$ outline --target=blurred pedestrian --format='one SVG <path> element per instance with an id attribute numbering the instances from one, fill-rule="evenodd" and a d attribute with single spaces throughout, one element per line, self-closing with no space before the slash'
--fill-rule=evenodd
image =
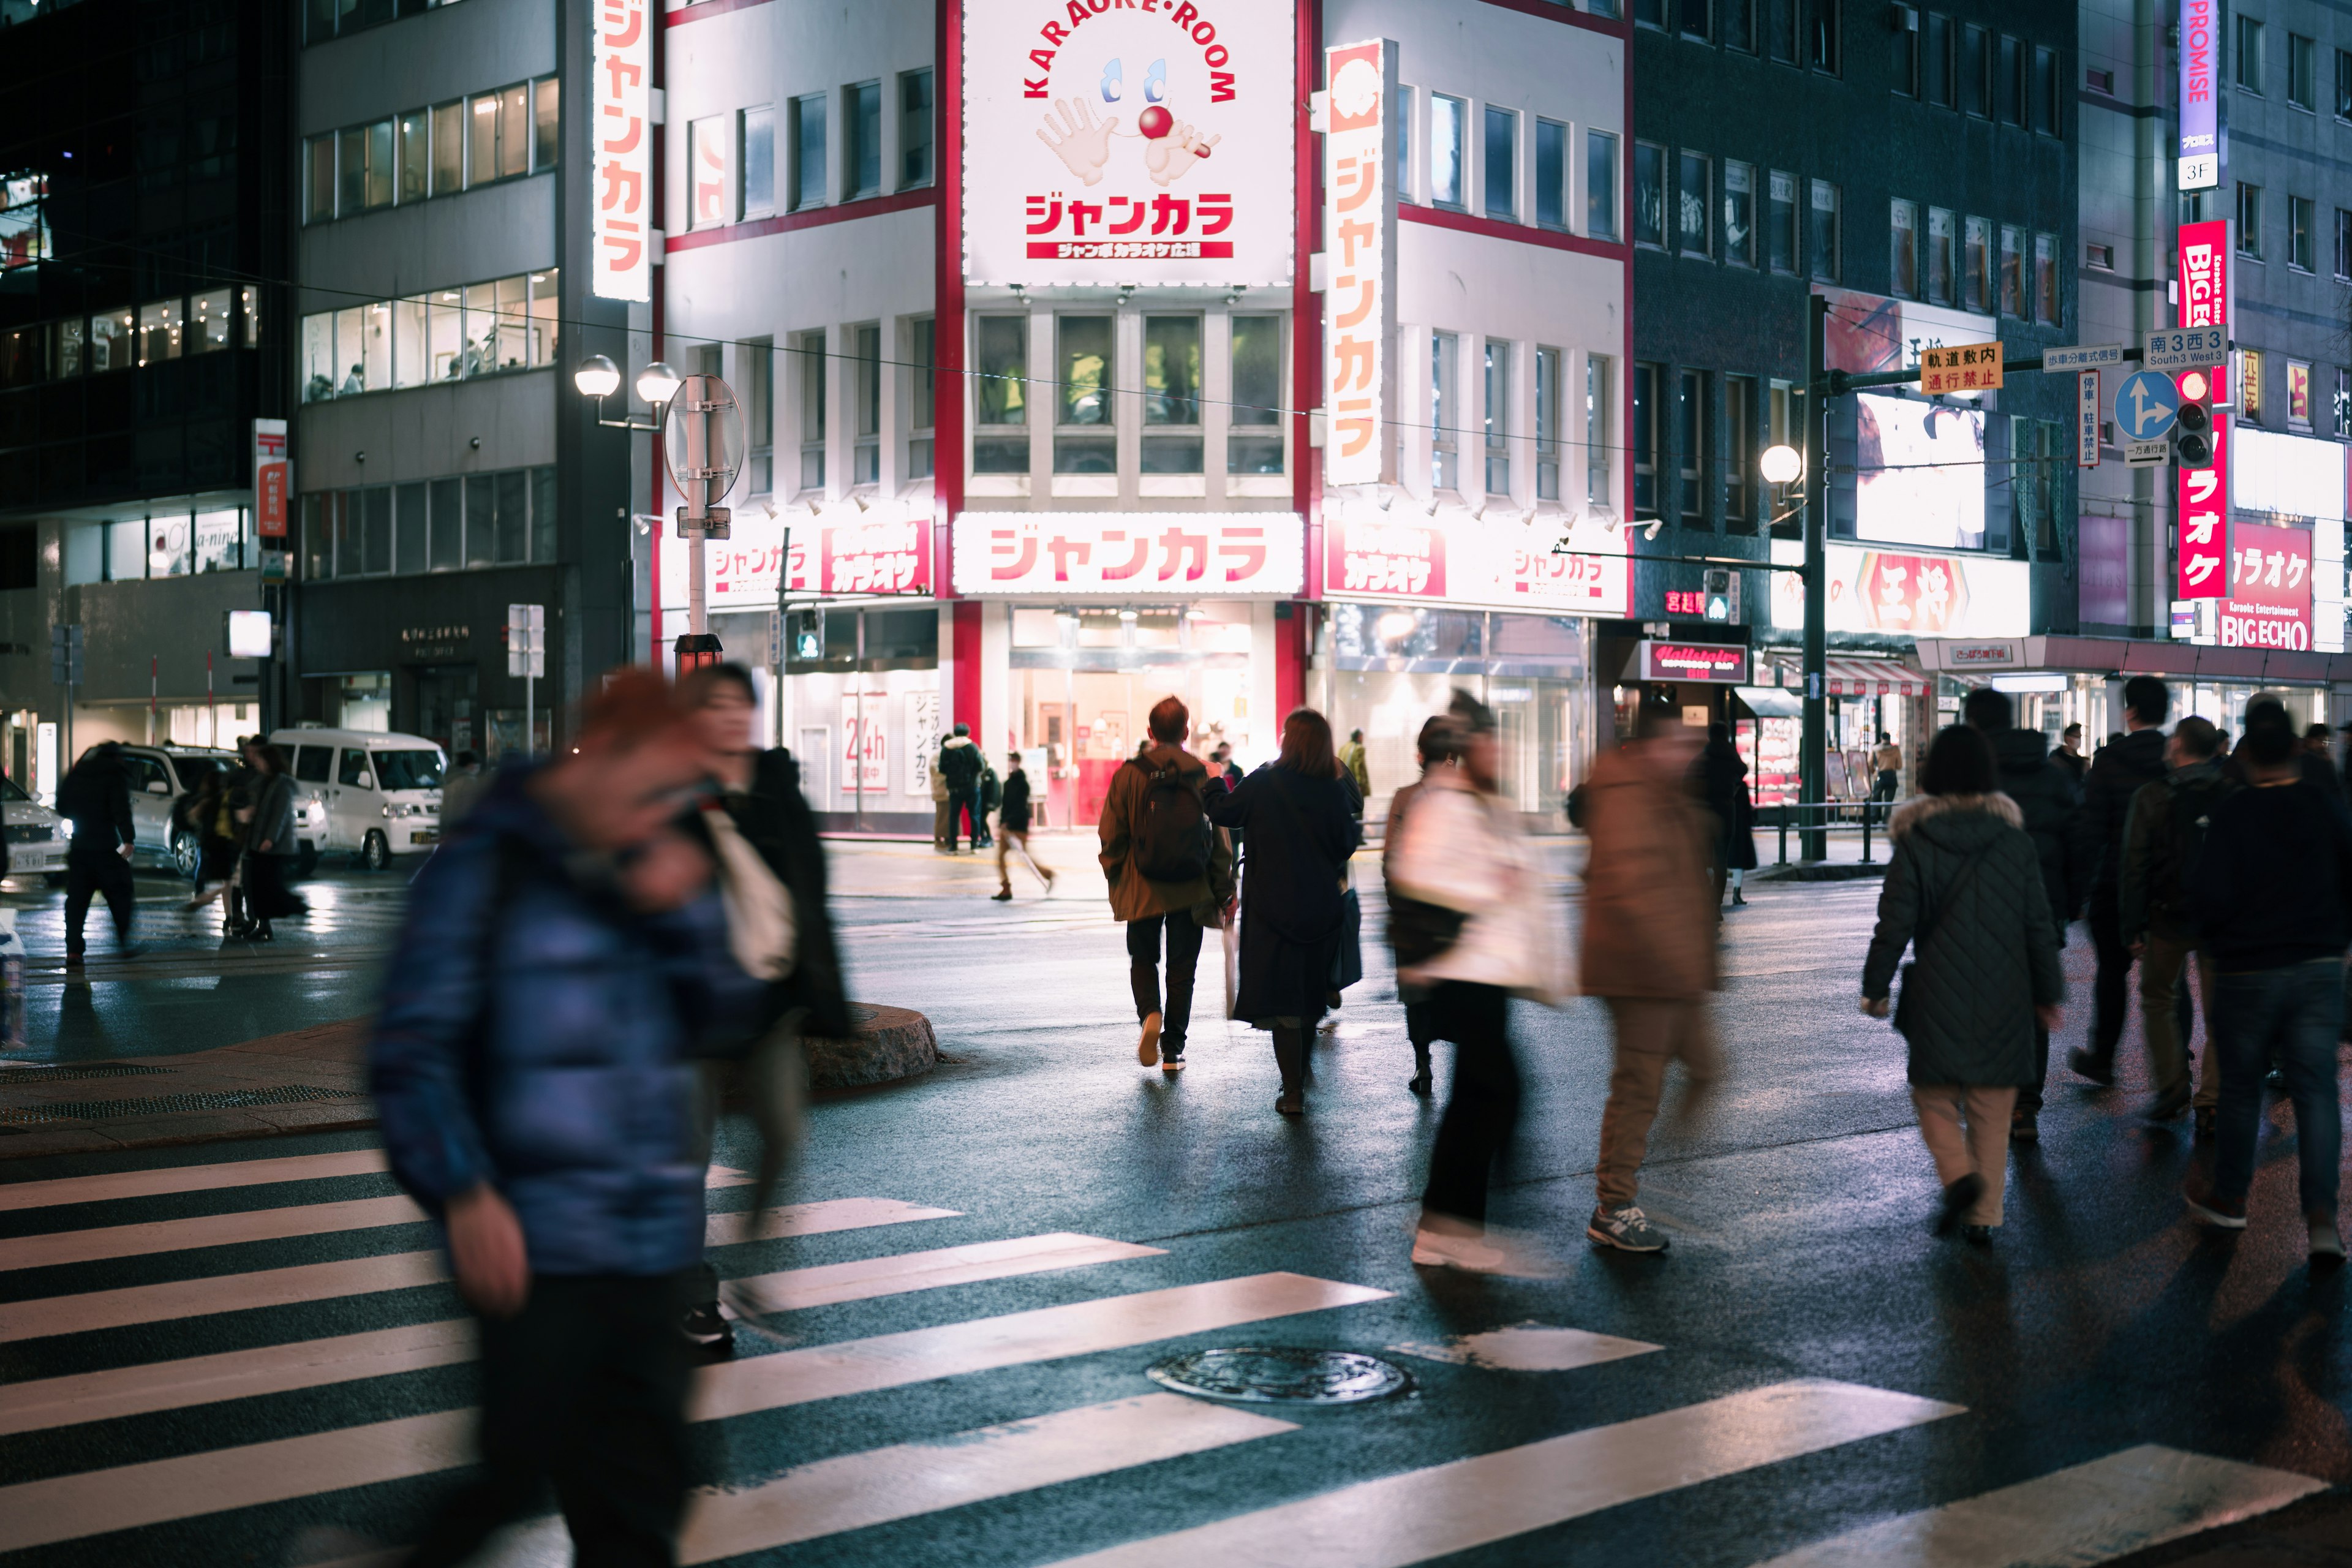
<path id="1" fill-rule="evenodd" d="M 262 743 L 252 749 L 257 769 L 240 874 L 250 928 L 245 934 L 253 942 L 274 941 L 273 921 L 307 912 L 307 904 L 288 887 L 287 865 L 299 855 L 292 784 L 284 751 L 275 744 Z"/>
<path id="2" fill-rule="evenodd" d="M 1903 763 L 1901 747 L 1894 742 L 1890 733 L 1882 730 L 1877 734 L 1877 743 L 1871 759 L 1874 775 L 1870 799 L 1874 802 L 1892 802 L 1898 796 L 1900 786 L 1900 774 Z"/>
<path id="3" fill-rule="evenodd" d="M 1591 845 L 1587 868 L 1581 963 L 1582 989 L 1607 1003 L 1614 1037 L 1614 1061 L 1600 1134 L 1596 1205 L 1586 1234 L 1597 1243 L 1640 1254 L 1663 1251 L 1669 1240 L 1638 1205 L 1638 1176 L 1671 1061 L 1682 1059 L 1696 1094 L 1720 1076 L 1723 1062 L 1713 1037 L 1708 994 L 1718 987 L 1718 919 L 1707 903 L 1708 828 L 1685 782 L 1699 738 L 1671 706 L 1644 703 L 1636 712 L 1633 736 L 1625 746 L 1599 757 L 1584 787 L 1582 812 Z"/>
<path id="4" fill-rule="evenodd" d="M 184 797 L 184 809 L 175 811 L 175 825 L 197 845 L 197 862 L 191 896 L 185 909 L 191 911 L 207 906 L 227 890 L 238 851 L 229 802 L 232 766 L 226 763 L 205 773 L 196 787 Z"/>
<path id="5" fill-rule="evenodd" d="M 1997 787 L 2021 809 L 2023 829 L 2033 842 L 2054 929 L 2063 948 L 2065 928 L 2082 900 L 2072 821 L 2080 805 L 2077 789 L 2064 770 L 2050 759 L 2042 731 L 2012 727 L 2011 698 L 1987 686 L 1969 692 L 1962 708 L 1965 723 L 1986 736 L 1996 760 Z M 2048 1058 L 2048 1036 L 2037 1026 L 2034 1044 L 2037 1067 L 2032 1082 L 2018 1086 L 2011 1131 L 2011 1142 L 2038 1142 L 2038 1115 L 2043 1105 Z"/>
<path id="6" fill-rule="evenodd" d="M 1390 936 L 1392 951 L 1402 938 L 1410 945 L 1409 921 L 1400 921 L 1402 896 L 1394 888 L 1394 864 L 1408 816 L 1432 772 L 1454 761 L 1461 748 L 1461 731 L 1448 715 L 1433 715 L 1424 721 L 1417 741 L 1417 759 L 1422 771 L 1420 780 L 1404 784 L 1391 794 L 1384 826 L 1381 868 L 1384 885 L 1389 889 Z M 1425 1097 L 1433 1090 L 1430 1047 L 1436 1038 L 1436 1014 L 1423 987 L 1399 979 L 1398 991 L 1404 1011 L 1407 1037 L 1415 1054 L 1415 1074 L 1407 1086 L 1412 1093 Z"/>
<path id="7" fill-rule="evenodd" d="M 1000 808 L 1002 798 L 1002 782 L 982 752 L 980 755 L 981 772 L 977 786 L 978 811 L 975 819 L 973 847 L 975 852 L 993 847 L 995 842 L 991 818 Z"/>
<path id="8" fill-rule="evenodd" d="M 1371 792 L 1366 750 L 1361 729 L 1351 730 L 1348 742 L 1339 750 L 1339 760 L 1343 771 L 1353 785 L 1357 798 L 1356 814 L 1360 819 Z"/>
<path id="9" fill-rule="evenodd" d="M 997 862 L 1001 891 L 992 897 L 997 901 L 1010 901 L 1013 896 L 1007 864 L 1007 854 L 1017 851 L 1022 860 L 1038 879 L 1049 896 L 1056 875 L 1037 861 L 1030 846 L 1032 814 L 1030 785 L 1020 753 L 1016 751 L 1009 755 L 997 826 L 999 835 Z"/>
<path id="10" fill-rule="evenodd" d="M 2196 1217 L 2223 1229 L 2244 1229 L 2260 1126 L 2264 1066 L 2274 1054 L 2294 1107 L 2300 1198 L 2313 1265 L 2337 1266 L 2345 1256 L 2336 1217 L 2342 1135 L 2336 1047 L 2343 1010 L 2343 962 L 2352 933 L 2352 807 L 2302 776 L 2295 730 L 2282 710 L 2249 712 L 2238 753 L 2250 785 L 2215 806 L 2190 880 L 2192 908 L 2218 973 L 2214 1006 L 2221 1079 L 2214 1157 L 2210 1179 L 2189 1181 L 2184 1194 Z"/>
<path id="11" fill-rule="evenodd" d="M 1221 742 L 1211 753 L 1209 767 L 1213 779 L 1221 780 L 1227 789 L 1239 784 L 1244 775 L 1242 771 L 1233 758 L 1233 750 L 1229 743 Z"/>
<path id="12" fill-rule="evenodd" d="M 692 1352 L 674 1329 L 695 1289 L 704 1241 L 707 1152 L 698 1108 L 698 1058 L 742 1038 L 769 991 L 737 965 L 709 858 L 673 826 L 714 760 L 660 675 L 635 669 L 613 676 L 591 701 L 571 748 L 551 761 L 503 768 L 462 827 L 418 871 L 370 1047 L 371 1084 L 394 1177 L 444 1226 L 455 1282 L 480 1321 L 479 1475 L 445 1506 L 406 1561 L 415 1568 L 467 1562 L 498 1527 L 537 1511 L 551 1481 L 583 1564 L 671 1564 L 689 1480 L 685 1406 Z"/>
<path id="13" fill-rule="evenodd" d="M 1452 758 L 1426 772 L 1394 861 L 1392 888 L 1404 900 L 1391 932 L 1403 938 L 1398 980 L 1426 996 L 1433 1033 L 1457 1046 L 1449 1099 L 1435 1137 L 1412 1258 L 1414 1264 L 1502 1274 L 1540 1273 L 1545 1267 L 1486 1226 L 1489 1176 L 1509 1143 L 1521 1104 L 1521 1077 L 1508 1031 L 1508 1003 L 1514 995 L 1549 1004 L 1557 999 L 1559 957 L 1539 864 L 1526 840 L 1517 806 L 1499 794 L 1497 738 L 1492 710 L 1458 691 L 1449 714 L 1459 732 Z"/>
<path id="14" fill-rule="evenodd" d="M 2073 825 L 2074 862 L 2087 880 L 2089 925 L 2097 961 L 2092 1019 L 2086 1046 L 2069 1051 L 2068 1065 L 2078 1075 L 2106 1087 L 2114 1084 L 2114 1060 L 2124 1026 L 2131 954 L 2123 942 L 2120 927 L 2119 895 L 2125 834 L 2131 801 L 2142 786 L 2164 778 L 2166 738 L 2162 731 L 2170 706 L 2168 689 L 2158 677 L 2137 674 L 2124 683 L 2126 732 L 2101 750 L 2089 770 Z"/>
<path id="15" fill-rule="evenodd" d="M 950 804 L 944 846 L 949 854 L 957 852 L 961 817 L 968 816 L 971 821 L 970 842 L 975 854 L 985 830 L 979 802 L 979 784 L 983 763 L 979 749 L 971 739 L 969 723 L 955 723 L 952 733 L 944 741 L 934 771 L 943 779 Z"/>
<path id="16" fill-rule="evenodd" d="M 443 780 L 440 819 L 443 834 L 446 833 L 462 819 L 486 786 L 484 773 L 477 754 L 470 750 L 460 750 L 456 754 L 453 765 Z"/>
<path id="17" fill-rule="evenodd" d="M 1234 790 L 1208 803 L 1213 822 L 1245 837 L 1239 946 L 1239 978 L 1234 1016 L 1271 1033 L 1281 1084 L 1276 1110 L 1285 1115 L 1303 1115 L 1307 1043 L 1327 1006 L 1334 955 L 1343 933 L 1342 880 L 1362 831 L 1350 805 L 1353 790 L 1342 777 L 1328 721 L 1313 709 L 1298 708 L 1286 717 L 1277 760 L 1247 775 Z"/>
<path id="18" fill-rule="evenodd" d="M 1944 1190 L 1937 1233 L 1960 1226 L 1969 1241 L 1985 1244 L 2000 1223 L 2012 1104 L 2018 1089 L 2035 1079 L 2034 1031 L 2058 1028 L 2064 986 L 2041 857 L 2018 805 L 2000 792 L 1993 748 L 1979 730 L 1959 724 L 1941 731 L 1931 743 L 1920 782 L 1922 794 L 1895 812 L 1889 826 L 1893 847 L 1863 977 L 1862 1011 L 1886 1018 L 1890 987 L 1906 943 L 1913 949 L 1894 1024 L 1908 1044 L 1908 1079 L 1922 1132 Z"/>
<path id="19" fill-rule="evenodd" d="M 126 958 L 138 952 L 131 941 L 135 898 L 131 866 L 135 833 L 130 801 L 129 781 L 119 742 L 104 741 L 89 749 L 60 781 L 56 796 L 57 813 L 71 824 L 72 835 L 67 852 L 66 963 L 68 969 L 84 966 L 86 947 L 84 929 L 92 895 L 103 896 L 114 926 L 118 950 Z"/>
<path id="20" fill-rule="evenodd" d="M 1146 748 L 1112 773 L 1098 826 L 1100 855 L 1114 918 L 1125 922 L 1132 994 L 1140 1028 L 1137 1060 L 1146 1068 L 1158 1064 L 1169 1077 L 1183 1070 L 1198 957 L 1203 931 L 1219 928 L 1233 893 L 1231 853 L 1213 830 L 1207 812 L 1207 769 L 1183 744 L 1189 734 L 1189 712 L 1181 700 L 1170 695 L 1150 710 Z M 1167 973 L 1164 1003 L 1158 973 L 1164 938 Z"/>
<path id="21" fill-rule="evenodd" d="M 1716 909 L 1721 910 L 1725 890 L 1738 872 L 1754 868 L 1757 859 L 1752 836 L 1752 808 L 1748 803 L 1748 766 L 1731 742 L 1729 725 L 1717 721 L 1708 725 L 1707 737 L 1697 764 L 1701 799 L 1714 820 L 1708 857 Z M 1745 905 L 1744 894 L 1735 894 L 1735 905 Z"/>
<path id="22" fill-rule="evenodd" d="M 2336 769 L 2331 754 L 2329 728 L 2324 723 L 2314 722 L 2305 731 L 2303 744 L 2304 752 L 2326 765 L 2332 785 L 2341 791 L 2343 778 Z M 2316 771 L 2311 770 L 2305 774 L 2317 783 Z"/>
<path id="23" fill-rule="evenodd" d="M 2168 1121 L 2195 1102 L 2197 1134 L 2210 1137 L 2221 1084 L 2214 1047 L 2215 974 L 2210 950 L 2200 938 L 2190 898 L 2190 880 L 2217 806 L 2241 786 L 2221 767 L 2214 725 L 2191 714 L 2179 721 L 2167 747 L 2168 777 L 2143 786 L 2130 806 L 2119 895 L 2119 927 L 2126 945 L 2140 964 L 2142 1011 L 2157 1096 L 2147 1113 L 2150 1121 Z M 2193 1097 L 2187 1051 L 2185 968 L 2193 955 L 2207 1020 L 2207 1054 Z"/>
<path id="24" fill-rule="evenodd" d="M 2067 724 L 2063 731 L 2059 750 L 2051 753 L 2051 761 L 2065 772 L 2075 787 L 2079 795 L 2090 762 L 2083 753 L 2083 726 L 2078 722 Z"/>
<path id="25" fill-rule="evenodd" d="M 958 808 L 949 788 L 946 775 L 937 764 L 937 759 L 933 758 L 929 769 L 930 793 L 934 806 L 934 848 L 940 853 L 954 853 L 955 836 L 953 825 Z"/>

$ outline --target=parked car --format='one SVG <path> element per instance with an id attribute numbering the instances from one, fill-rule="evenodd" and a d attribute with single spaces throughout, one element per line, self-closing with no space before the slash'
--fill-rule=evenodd
<path id="1" fill-rule="evenodd" d="M 132 863 L 170 867 L 184 877 L 194 878 L 201 848 L 194 836 L 173 826 L 173 807 L 184 795 L 200 787 L 210 774 L 239 766 L 237 753 L 227 750 L 125 744 L 121 748 L 122 765 L 128 776 L 134 830 Z"/>
<path id="2" fill-rule="evenodd" d="M 436 742 L 412 734 L 297 728 L 278 730 L 269 739 L 288 755 L 295 791 L 297 836 L 305 874 L 321 854 L 351 852 L 370 870 L 384 869 L 395 855 L 428 852 L 440 842 L 440 811 L 446 757 Z"/>
<path id="3" fill-rule="evenodd" d="M 9 875 L 21 877 L 44 876 L 53 884 L 63 880 L 66 852 L 71 837 L 70 824 L 37 802 L 12 779 L 0 774 L 0 818 L 4 818 Z"/>

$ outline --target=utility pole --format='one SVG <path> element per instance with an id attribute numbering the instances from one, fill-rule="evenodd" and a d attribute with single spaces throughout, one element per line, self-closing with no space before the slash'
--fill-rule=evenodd
<path id="1" fill-rule="evenodd" d="M 1826 699 L 1825 486 L 1827 388 L 1825 331 L 1829 300 L 1817 292 L 1810 296 L 1807 331 L 1804 421 L 1803 593 L 1804 596 L 1802 718 L 1800 763 L 1801 860 L 1826 859 L 1827 831 L 1821 809 L 1825 799 Z"/>

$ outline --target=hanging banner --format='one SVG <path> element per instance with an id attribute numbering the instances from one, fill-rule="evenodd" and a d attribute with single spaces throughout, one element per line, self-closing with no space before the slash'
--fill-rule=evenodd
<path id="1" fill-rule="evenodd" d="M 2221 39 L 2220 0 L 2180 0 L 2178 28 L 2179 128 L 2177 147 L 2178 188 L 2185 192 L 2219 186 L 2221 154 L 2219 121 L 2218 65 Z"/>
<path id="2" fill-rule="evenodd" d="M 2178 520 L 2176 600 L 2223 598 L 2230 585 L 2228 531 L 2229 497 L 2228 467 L 2231 455 L 2229 436 L 2230 417 L 2218 412 L 2213 416 L 2211 465 L 2202 469 L 2177 468 L 2176 514 Z"/>
<path id="3" fill-rule="evenodd" d="M 1330 598 L 1458 605 L 1535 613 L 1621 616 L 1628 613 L 1630 568 L 1622 532 L 1593 520 L 1579 519 L 1564 531 L 1486 521 L 1455 514 L 1390 521 L 1387 515 L 1356 502 L 1342 511 L 1326 511 L 1324 590 Z"/>
<path id="4" fill-rule="evenodd" d="M 2219 607 L 2219 645 L 2306 651 L 2313 647 L 2313 534 L 2311 529 L 2261 524 L 2240 520 L 2231 531 L 2229 592 Z"/>
<path id="5" fill-rule="evenodd" d="M 1296 224 L 1294 150 L 1297 128 L 1296 16 L 1294 0 L 1071 4 L 1069 0 L 963 0 L 963 266 L 968 282 L 1003 286 L 1199 284 L 1286 289 L 1292 281 Z"/>
<path id="6" fill-rule="evenodd" d="M 289 500 L 290 492 L 290 465 L 288 459 L 288 432 L 285 419 L 257 419 L 253 421 L 253 478 L 257 534 L 261 539 L 284 541 L 288 532 Z"/>
<path id="7" fill-rule="evenodd" d="M 1397 339 L 1397 309 L 1391 266 L 1395 248 L 1396 207 L 1390 184 L 1399 130 L 1386 110 L 1396 95 L 1397 45 L 1376 40 L 1326 50 L 1327 117 L 1323 231 L 1326 245 L 1325 330 L 1326 484 L 1335 486 L 1394 481 L 1395 443 L 1385 437 L 1387 410 L 1395 405 L 1393 362 L 1386 347 Z"/>
<path id="8" fill-rule="evenodd" d="M 652 13 L 650 0 L 594 0 L 592 8 L 592 57 L 589 73 L 591 153 L 591 293 L 599 298 L 641 302 L 649 300 L 655 224 L 652 211 L 650 94 Z"/>

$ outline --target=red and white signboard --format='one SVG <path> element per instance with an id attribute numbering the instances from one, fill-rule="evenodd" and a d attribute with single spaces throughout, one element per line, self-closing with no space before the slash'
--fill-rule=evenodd
<path id="1" fill-rule="evenodd" d="M 632 301 L 649 301 L 655 222 L 652 207 L 650 85 L 652 29 L 656 24 L 650 0 L 592 0 L 592 58 L 589 75 L 591 152 L 591 291 L 595 297 Z"/>
<path id="2" fill-rule="evenodd" d="M 2219 610 L 2219 643 L 2225 647 L 2252 647 L 2303 651 L 2312 647 L 2314 584 L 2312 574 L 2313 538 L 2310 530 L 2241 521 L 2231 530 L 2229 591 Z"/>
<path id="3" fill-rule="evenodd" d="M 927 517 L 816 529 L 822 581 L 814 590 L 830 595 L 929 595 L 931 591 L 931 521 Z M 805 579 L 807 563 L 803 552 L 794 551 L 792 592 L 812 591 Z"/>
<path id="4" fill-rule="evenodd" d="M 842 524 L 802 514 L 789 528 L 786 517 L 768 518 L 759 507 L 736 511 L 730 539 L 705 542 L 706 600 L 711 613 L 772 608 L 779 605 L 779 589 L 796 596 L 928 596 L 933 590 L 931 525 L 928 513 Z M 663 608 L 685 608 L 688 585 L 687 543 L 672 535 L 662 541 L 661 573 Z"/>
<path id="5" fill-rule="evenodd" d="M 1581 519 L 1562 531 L 1556 525 L 1534 527 L 1452 516 L 1387 521 L 1387 514 L 1361 515 L 1370 509 L 1353 506 L 1326 514 L 1324 592 L 1329 598 L 1452 604 L 1537 613 L 1624 616 L 1630 575 L 1622 533 Z"/>
<path id="6" fill-rule="evenodd" d="M 288 534 L 289 500 L 290 492 L 290 465 L 288 459 L 288 432 L 285 419 L 256 419 L 253 423 L 253 476 L 257 535 L 264 540 L 284 540 Z"/>
<path id="7" fill-rule="evenodd" d="M 1712 645 L 1646 640 L 1638 644 L 1640 679 L 1661 681 L 1695 681 L 1739 685 L 1749 684 L 1749 648 L 1738 645 Z"/>
<path id="8" fill-rule="evenodd" d="M 2179 275 L 2177 292 L 2177 325 L 2186 327 L 2224 324 L 2231 319 L 2229 309 L 2230 222 L 2223 218 L 2180 225 L 2178 233 Z"/>
<path id="9" fill-rule="evenodd" d="M 961 513 L 954 525 L 954 583 L 963 595 L 1057 595 L 1184 599 L 1297 595 L 1304 587 L 1304 525 L 1296 513 L 1271 511 L 1239 513 Z"/>
<path id="10" fill-rule="evenodd" d="M 963 248 L 967 281 L 997 285 L 1184 283 L 1288 287 L 1293 278 L 1297 44 L 1293 0 L 963 0 Z"/>
<path id="11" fill-rule="evenodd" d="M 886 721 L 887 696 L 875 689 L 860 696 L 852 692 L 842 697 L 844 790 L 871 794 L 887 793 L 887 726 Z"/>
<path id="12" fill-rule="evenodd" d="M 1392 481 L 1394 443 L 1382 437 L 1387 409 L 1393 405 L 1393 369 L 1385 348 L 1397 335 L 1397 310 L 1391 264 L 1395 245 L 1395 204 L 1389 184 L 1399 131 L 1385 110 L 1394 97 L 1396 45 L 1378 39 L 1327 50 L 1328 106 L 1323 228 L 1328 272 L 1325 294 L 1326 418 L 1326 483 L 1333 486 Z"/>
<path id="13" fill-rule="evenodd" d="M 2177 468 L 2176 513 L 2178 520 L 2176 600 L 2225 597 L 2230 584 L 2228 531 L 2230 495 L 2227 467 L 2231 455 L 2227 415 L 2214 414 L 2212 465 L 2204 469 Z"/>

